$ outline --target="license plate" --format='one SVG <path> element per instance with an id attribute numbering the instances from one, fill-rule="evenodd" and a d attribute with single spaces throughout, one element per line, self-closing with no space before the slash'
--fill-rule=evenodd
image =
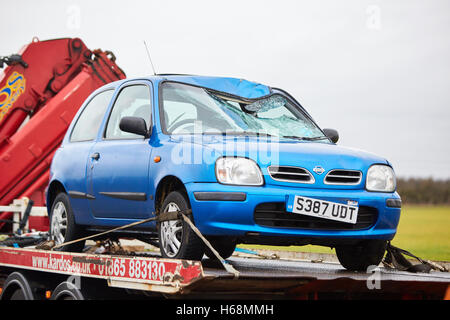
<path id="1" fill-rule="evenodd" d="M 342 204 L 342 203 L 333 202 L 317 199 L 300 196 L 295 196 L 292 203 L 288 203 L 287 211 L 292 212 L 298 214 L 316 217 L 326 219 L 344 222 L 347 223 L 355 224 L 357 220 L 358 206 Z"/>

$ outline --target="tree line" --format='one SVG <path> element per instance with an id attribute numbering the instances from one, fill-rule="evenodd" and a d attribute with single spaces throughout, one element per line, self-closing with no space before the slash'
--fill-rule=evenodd
<path id="1" fill-rule="evenodd" d="M 450 179 L 444 180 L 435 180 L 431 178 L 410 178 L 406 179 L 402 178 L 397 178 L 397 191 L 400 195 L 404 204 L 428 204 L 432 205 L 445 204 L 450 204 Z"/>

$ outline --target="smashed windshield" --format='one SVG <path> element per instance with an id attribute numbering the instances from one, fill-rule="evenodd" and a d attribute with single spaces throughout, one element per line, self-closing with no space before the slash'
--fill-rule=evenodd
<path id="1" fill-rule="evenodd" d="M 162 110 L 161 121 L 164 132 L 170 134 L 218 134 L 272 136 L 294 139 L 315 140 L 328 140 L 317 126 L 287 99 L 280 94 L 276 94 L 250 102 L 226 96 L 206 89 L 178 83 L 167 82 L 162 85 Z"/>

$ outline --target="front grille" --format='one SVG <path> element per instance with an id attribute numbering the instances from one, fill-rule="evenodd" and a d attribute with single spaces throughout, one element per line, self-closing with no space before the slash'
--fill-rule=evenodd
<path id="1" fill-rule="evenodd" d="M 332 170 L 326 175 L 325 180 L 325 184 L 342 185 L 356 185 L 360 183 L 362 177 L 362 173 L 360 171 L 350 170 L 346 170 L 338 169 L 336 170 Z"/>
<path id="2" fill-rule="evenodd" d="M 307 170 L 303 168 L 299 167 L 283 166 L 272 166 L 268 167 L 269 174 L 272 179 L 279 181 L 299 183 L 308 183 L 310 184 L 315 182 L 314 178 L 311 173 Z"/>
<path id="3" fill-rule="evenodd" d="M 273 202 L 260 204 L 255 208 L 254 215 L 255 223 L 262 226 L 275 227 L 295 228 L 313 230 L 360 230 L 367 229 L 373 226 L 377 220 L 378 212 L 376 208 L 365 206 L 359 206 L 358 215 L 356 224 L 345 223 L 337 221 L 303 215 L 287 212 L 285 208 L 285 203 L 281 202 Z"/>

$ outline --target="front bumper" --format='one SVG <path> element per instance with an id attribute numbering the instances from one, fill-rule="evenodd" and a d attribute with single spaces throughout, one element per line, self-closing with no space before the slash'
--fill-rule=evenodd
<path id="1" fill-rule="evenodd" d="M 196 225 L 202 233 L 208 236 L 227 236 L 243 238 L 249 235 L 272 239 L 325 239 L 329 240 L 374 239 L 390 240 L 394 238 L 399 221 L 401 208 L 391 207 L 393 203 L 400 204 L 400 196 L 396 193 L 378 193 L 361 190 L 310 189 L 306 188 L 284 187 L 267 185 L 258 187 L 233 186 L 216 183 L 187 183 L 186 186 Z M 345 203 L 350 200 L 357 201 L 359 206 L 365 206 L 374 208 L 379 212 L 373 225 L 368 228 L 360 230 L 354 230 L 304 229 L 296 227 L 276 227 L 259 225 L 255 223 L 254 214 L 256 206 L 263 203 L 275 203 L 286 202 L 289 196 L 300 195 L 330 201 Z"/>

